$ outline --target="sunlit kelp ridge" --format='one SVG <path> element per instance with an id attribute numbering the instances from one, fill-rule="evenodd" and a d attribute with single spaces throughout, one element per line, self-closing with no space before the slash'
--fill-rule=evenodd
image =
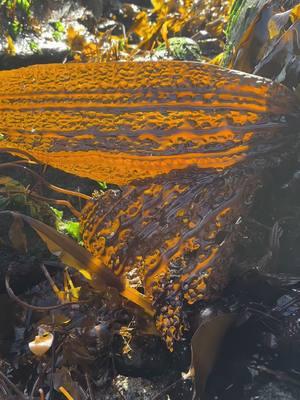
<path id="1" fill-rule="evenodd" d="M 135 270 L 147 295 L 156 311 L 156 324 L 171 349 L 175 338 L 179 340 L 186 328 L 184 304 L 216 297 L 226 283 L 227 270 L 223 265 L 230 260 L 239 226 L 235 224 L 240 215 L 247 214 L 256 190 L 260 186 L 263 169 L 278 163 L 286 153 L 293 138 L 293 129 L 287 129 L 297 115 L 297 104 L 290 90 L 262 78 L 246 75 L 207 64 L 183 62 L 127 62 L 123 63 L 73 64 L 37 66 L 2 73 L 3 78 L 0 88 L 0 129 L 3 134 L 1 146 L 22 151 L 42 162 L 78 175 L 123 185 L 121 193 L 108 192 L 100 198 L 88 202 L 81 215 L 82 238 L 87 249 L 101 261 L 101 268 L 109 268 L 119 277 L 125 277 L 127 272 Z"/>

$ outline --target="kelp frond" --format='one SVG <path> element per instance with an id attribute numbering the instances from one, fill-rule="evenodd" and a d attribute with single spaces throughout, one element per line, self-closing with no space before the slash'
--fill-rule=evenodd
<path id="1" fill-rule="evenodd" d="M 0 215 L 9 215 L 22 218 L 40 237 L 46 244 L 50 252 L 58 257 L 64 263 L 80 272 L 96 289 L 104 292 L 109 288 L 114 288 L 124 297 L 142 308 L 149 315 L 154 315 L 150 300 L 133 288 L 130 287 L 126 279 L 116 276 L 111 270 L 104 266 L 100 259 L 93 256 L 86 250 L 69 237 L 59 233 L 53 228 L 37 220 L 19 213 L 8 211 L 1 211 Z"/>

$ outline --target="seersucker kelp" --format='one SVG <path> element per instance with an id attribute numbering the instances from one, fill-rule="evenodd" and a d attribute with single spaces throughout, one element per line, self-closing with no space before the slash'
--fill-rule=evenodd
<path id="1" fill-rule="evenodd" d="M 256 190 L 261 186 L 264 169 L 278 164 L 288 153 L 295 139 L 294 121 L 298 118 L 299 112 L 293 93 L 286 88 L 266 79 L 201 63 L 170 62 L 137 62 L 86 64 L 40 65 L 12 71 L 5 71 L 0 73 L 0 119 L 1 147 L 24 151 L 41 162 L 77 175 L 119 184 L 121 191 L 108 191 L 98 199 L 88 201 L 82 211 L 80 220 L 83 240 L 87 249 L 118 276 L 135 275 L 139 278 L 146 296 L 151 299 L 155 312 L 156 326 L 166 340 L 168 347 L 172 348 L 174 339 L 180 339 L 186 326 L 185 305 L 215 298 L 226 284 L 228 268 L 242 217 L 246 215 L 252 203 Z"/>

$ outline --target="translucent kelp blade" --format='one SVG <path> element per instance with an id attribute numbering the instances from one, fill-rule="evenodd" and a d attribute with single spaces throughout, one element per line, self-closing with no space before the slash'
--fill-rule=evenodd
<path id="1" fill-rule="evenodd" d="M 64 235 L 59 233 L 53 228 L 37 220 L 15 212 L 9 211 L 2 211 L 0 214 L 9 214 L 15 217 L 21 218 L 32 227 L 46 244 L 50 252 L 57 256 L 64 263 L 77 270 L 87 279 L 92 282 L 91 284 L 95 283 L 96 289 L 104 291 L 109 287 L 115 287 L 121 295 L 131 301 L 143 308 L 148 314 L 153 315 L 153 312 L 150 303 L 147 298 L 133 288 L 130 288 L 125 279 L 118 277 L 110 270 L 102 264 L 101 260 L 94 257 L 85 249 L 70 238 Z"/>
<path id="2" fill-rule="evenodd" d="M 252 19 L 244 13 L 231 17 L 237 26 L 246 26 L 244 33 L 240 35 L 238 28 L 233 28 L 232 23 L 228 33 L 228 45 L 226 54 L 224 57 L 224 64 L 232 68 L 262 76 L 267 77 L 278 82 L 283 83 L 291 88 L 296 87 L 300 80 L 300 42 L 299 38 L 300 30 L 300 5 L 296 4 L 293 8 L 282 11 L 281 2 L 267 2 L 260 8 L 253 7 L 249 13 L 253 15 Z M 240 8 L 246 8 L 247 2 L 239 5 Z M 252 23 L 247 24 L 250 18 Z"/>
<path id="3" fill-rule="evenodd" d="M 260 149 L 266 138 L 272 136 L 275 144 L 277 132 L 283 140 L 288 117 L 296 112 L 296 100 L 288 89 L 258 77 L 203 63 L 170 61 L 154 62 L 141 62 L 38 65 L 20 69 L 0 72 L 0 119 L 1 147 L 24 152 L 40 162 L 82 176 L 123 185 L 138 179 L 148 178 L 193 166 L 203 169 L 211 168 L 224 170 L 243 161 Z"/>
<path id="4" fill-rule="evenodd" d="M 209 317 L 203 320 L 194 334 L 192 338 L 191 345 L 192 357 L 190 369 L 188 373 L 184 375 L 184 378 L 192 378 L 194 385 L 193 400 L 202 400 L 205 389 L 207 379 L 211 372 L 215 363 L 223 340 L 225 335 L 236 319 L 238 314 L 232 313 L 230 314 L 222 314 Z"/>

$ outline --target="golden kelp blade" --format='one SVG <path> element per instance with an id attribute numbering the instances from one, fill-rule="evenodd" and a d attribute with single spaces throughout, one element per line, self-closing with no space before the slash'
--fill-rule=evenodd
<path id="1" fill-rule="evenodd" d="M 201 400 L 203 397 L 207 380 L 214 366 L 223 340 L 225 335 L 237 318 L 236 313 L 228 314 L 223 314 L 215 315 L 207 318 L 203 318 L 192 338 L 191 343 L 191 352 L 192 354 L 191 365 L 188 373 L 183 375 L 184 379 L 192 378 L 194 387 L 193 400 Z"/>
<path id="2" fill-rule="evenodd" d="M 0 73 L 0 119 L 1 147 L 15 148 L 27 152 L 41 162 L 81 176 L 122 184 L 138 179 L 151 177 L 193 165 L 203 169 L 210 168 L 224 169 L 239 163 L 249 156 L 261 155 L 286 141 L 281 129 L 287 125 L 286 116 L 295 113 L 294 97 L 289 90 L 265 79 L 228 70 L 202 63 L 168 61 L 164 62 L 141 62 L 39 65 Z"/>
<path id="3" fill-rule="evenodd" d="M 258 8 L 248 9 L 249 13 L 245 12 L 247 5 L 239 1 L 235 1 L 236 9 L 231 15 L 231 23 L 229 23 L 230 28 L 228 32 L 228 47 L 224 61 L 226 66 L 249 73 L 253 73 L 283 83 L 290 88 L 297 87 L 299 80 L 298 76 L 299 64 L 299 54 L 300 44 L 298 39 L 300 31 L 300 3 L 291 9 L 288 9 L 288 2 L 281 4 L 281 2 L 260 2 Z M 243 27 L 242 30 L 237 27 Z"/>
<path id="4" fill-rule="evenodd" d="M 188 168 L 183 171 L 173 171 L 167 174 L 126 186 L 119 191 L 108 190 L 101 196 L 88 201 L 82 211 L 80 221 L 82 239 L 87 250 L 118 276 L 138 281 L 147 297 L 151 299 L 155 312 L 155 323 L 157 329 L 165 340 L 169 350 L 173 349 L 174 340 L 181 340 L 184 330 L 188 329 L 187 318 L 187 304 L 191 305 L 200 300 L 211 301 L 219 297 L 228 281 L 228 274 L 236 241 L 241 231 L 242 224 L 236 222 L 248 215 L 255 193 L 261 186 L 261 172 L 269 166 L 274 155 L 276 160 L 281 160 L 276 152 L 254 160 L 250 158 L 248 163 L 233 167 L 224 172 L 213 169 L 203 171 L 196 168 Z"/>
<path id="5" fill-rule="evenodd" d="M 137 291 L 129 286 L 127 281 L 122 277 L 118 277 L 110 270 L 102 264 L 101 260 L 94 257 L 86 250 L 70 238 L 58 232 L 53 228 L 35 219 L 16 212 L 8 211 L 1 211 L 0 215 L 12 215 L 14 219 L 18 218 L 23 220 L 31 226 L 46 244 L 50 252 L 58 257 L 63 262 L 79 271 L 86 279 L 90 280 L 92 285 L 97 289 L 104 291 L 109 287 L 113 287 L 117 289 L 120 294 L 124 297 L 143 308 L 146 313 L 153 315 L 153 311 L 147 298 Z"/>

